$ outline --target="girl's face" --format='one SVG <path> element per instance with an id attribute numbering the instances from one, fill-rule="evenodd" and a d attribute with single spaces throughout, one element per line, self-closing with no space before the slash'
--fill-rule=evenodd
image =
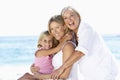
<path id="1" fill-rule="evenodd" d="M 53 44 L 53 37 L 50 35 L 46 36 L 44 36 L 40 41 L 41 46 L 45 49 L 49 49 L 52 48 Z"/>
<path id="2" fill-rule="evenodd" d="M 80 19 L 79 21 L 79 16 L 76 14 L 78 13 L 76 13 L 71 10 L 66 10 L 63 15 L 63 18 L 67 27 L 72 30 L 75 31 L 78 29 L 79 23 Z"/>
<path id="3" fill-rule="evenodd" d="M 52 23 L 51 21 L 50 28 L 51 34 L 58 40 L 60 41 L 60 39 L 61 41 L 65 33 L 65 29 L 66 27 L 54 21 Z"/>

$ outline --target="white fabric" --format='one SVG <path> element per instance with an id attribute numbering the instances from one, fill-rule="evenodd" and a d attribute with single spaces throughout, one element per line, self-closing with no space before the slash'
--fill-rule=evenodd
<path id="1" fill-rule="evenodd" d="M 84 53 L 86 55 L 80 59 L 79 62 L 79 73 L 82 74 L 83 78 L 84 78 L 83 80 L 115 80 L 115 78 L 118 72 L 118 69 L 116 65 L 115 60 L 112 54 L 105 44 L 100 35 L 92 29 L 92 27 L 85 23 L 84 23 L 81 21 L 78 31 L 78 35 L 77 33 L 78 39 L 78 47 L 77 45 L 76 50 L 78 50 Z M 82 79 L 79 79 L 77 80 L 81 80 Z"/>
<path id="2" fill-rule="evenodd" d="M 54 68 L 54 69 L 58 69 L 61 65 L 62 66 L 63 63 L 62 62 L 63 58 L 62 57 L 63 54 L 61 49 L 57 54 L 56 53 L 54 57 L 53 58 L 53 62 L 52 60 Z M 78 73 L 78 68 L 77 70 L 78 66 L 77 61 L 72 67 L 71 71 L 69 75 L 69 78 L 66 80 L 79 80 L 78 77 L 79 76 Z M 67 42 L 62 46 L 65 47 L 63 46 L 69 42 L 71 42 L 74 46 L 75 44 L 73 42 L 69 41 Z M 63 49 L 63 48 L 62 47 L 62 49 Z"/>

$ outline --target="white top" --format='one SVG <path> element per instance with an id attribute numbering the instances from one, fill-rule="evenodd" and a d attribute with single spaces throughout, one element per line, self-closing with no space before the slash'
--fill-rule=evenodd
<path id="1" fill-rule="evenodd" d="M 117 69 L 116 64 L 114 60 L 115 60 L 113 56 L 112 55 L 112 54 L 105 44 L 101 36 L 96 32 L 92 28 L 92 27 L 85 23 L 84 23 L 81 21 L 78 31 L 78 35 L 77 33 L 78 39 L 78 47 L 77 45 L 76 50 L 78 50 L 84 53 L 86 55 L 82 57 L 79 61 L 79 71 L 82 75 L 84 79 L 82 80 L 115 80 L 116 74 L 117 76 L 118 68 Z"/>
<path id="2" fill-rule="evenodd" d="M 56 54 L 55 55 L 53 58 L 53 62 L 52 60 L 54 68 L 54 69 L 58 69 L 61 65 L 62 67 L 63 62 L 62 64 L 63 58 L 62 59 L 63 52 L 62 54 L 62 49 Z M 71 71 L 69 75 L 69 78 L 66 80 L 79 80 L 78 77 L 78 72 L 77 74 L 78 71 L 77 66 L 78 68 L 77 64 L 78 65 L 76 62 L 72 67 Z M 76 45 L 71 41 L 69 41 L 65 43 L 63 46 L 63 48 L 65 44 L 66 45 L 68 42 L 74 44 L 72 45 Z"/>

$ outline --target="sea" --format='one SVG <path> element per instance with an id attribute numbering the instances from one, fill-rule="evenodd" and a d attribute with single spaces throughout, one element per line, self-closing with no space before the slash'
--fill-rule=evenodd
<path id="1" fill-rule="evenodd" d="M 34 54 L 37 48 L 36 44 L 37 45 L 38 36 L 0 36 L 0 70 L 4 70 L 0 73 L 0 80 L 1 80 L 15 80 L 11 78 L 13 77 L 10 77 L 11 76 L 22 76 L 20 75 L 22 74 L 18 73 L 14 75 L 10 75 L 14 73 L 10 73 L 14 70 L 12 67 L 8 67 L 14 65 L 14 68 L 17 67 L 21 68 L 20 67 L 16 65 L 22 65 L 21 69 L 18 70 L 19 73 L 25 65 L 29 65 L 29 67 L 27 66 L 29 70 L 31 64 L 33 64 L 34 58 Z M 119 62 L 120 60 L 120 35 L 102 35 L 103 38 L 107 46 L 108 46 L 112 53 Z M 9 79 L 7 77 L 6 79 L 2 77 L 4 77 L 8 75 L 7 74 L 7 72 L 9 72 L 8 76 L 9 75 Z M 3 67 L 7 66 L 6 67 L 6 68 Z M 6 74 L 5 72 L 6 70 Z"/>

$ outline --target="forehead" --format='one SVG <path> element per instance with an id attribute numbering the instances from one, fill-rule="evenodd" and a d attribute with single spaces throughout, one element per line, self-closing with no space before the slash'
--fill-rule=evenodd
<path id="1" fill-rule="evenodd" d="M 52 28 L 53 27 L 57 27 L 58 25 L 62 25 L 62 23 L 60 23 L 53 21 L 52 23 L 51 21 L 50 27 Z"/>
<path id="2" fill-rule="evenodd" d="M 65 11 L 64 10 L 63 16 L 74 14 L 76 13 L 72 10 L 70 9 L 69 9 Z"/>
<path id="3" fill-rule="evenodd" d="M 44 35 L 42 39 L 43 40 L 48 39 L 52 39 L 53 38 L 52 35 Z"/>

